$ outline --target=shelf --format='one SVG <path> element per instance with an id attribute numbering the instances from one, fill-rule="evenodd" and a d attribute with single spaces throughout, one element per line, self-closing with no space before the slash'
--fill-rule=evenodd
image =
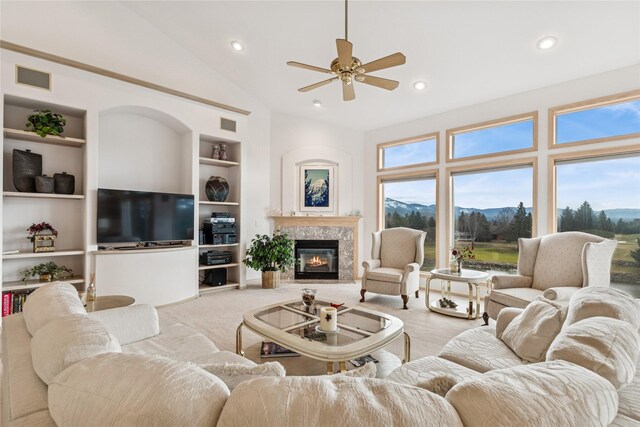
<path id="1" fill-rule="evenodd" d="M 41 137 L 34 132 L 8 128 L 4 128 L 3 133 L 5 138 L 27 141 L 32 142 L 50 144 L 78 148 L 86 145 L 86 141 L 82 139 L 49 135 L 44 138 Z"/>
<path id="2" fill-rule="evenodd" d="M 206 270 L 224 268 L 236 267 L 239 266 L 239 263 L 230 263 L 228 264 L 222 264 L 206 266 L 204 265 L 199 265 L 198 270 L 203 271 L 201 270 Z"/>
<path id="3" fill-rule="evenodd" d="M 223 167 L 228 167 L 226 168 L 239 166 L 239 162 L 221 160 L 203 157 L 199 157 L 199 163 L 202 165 L 209 165 Z"/>
<path id="4" fill-rule="evenodd" d="M 2 292 L 8 291 L 25 290 L 38 288 L 53 282 L 41 282 L 38 280 L 29 280 L 25 281 L 19 280 L 17 281 L 13 281 L 3 282 L 2 287 Z M 84 278 L 80 276 L 74 276 L 69 278 L 57 280 L 57 281 L 66 282 L 73 284 L 80 284 L 84 283 Z"/>
<path id="5" fill-rule="evenodd" d="M 85 195 L 71 195 L 65 194 L 43 193 L 20 192 L 4 191 L 3 194 L 4 197 L 10 197 L 33 198 L 41 198 L 64 199 L 69 199 L 80 200 L 85 199 Z"/>
<path id="6" fill-rule="evenodd" d="M 76 249 L 74 250 L 64 250 L 52 252 L 40 252 L 36 253 L 32 252 L 21 252 L 16 254 L 12 254 L 2 255 L 2 259 L 12 259 L 35 258 L 40 258 L 57 257 L 66 256 L 83 255 L 86 253 L 80 249 Z"/>
<path id="7" fill-rule="evenodd" d="M 199 249 L 205 249 L 221 247 L 230 247 L 237 246 L 240 244 L 236 243 L 232 243 L 234 244 L 212 244 L 198 245 Z"/>
<path id="8" fill-rule="evenodd" d="M 218 291 L 222 290 L 239 288 L 239 284 L 237 283 L 227 283 L 229 284 L 218 286 L 199 285 L 199 292 L 200 294 L 214 291 Z"/>
<path id="9" fill-rule="evenodd" d="M 199 204 L 204 205 L 226 206 L 239 206 L 239 202 L 221 202 L 203 201 L 199 201 Z"/>

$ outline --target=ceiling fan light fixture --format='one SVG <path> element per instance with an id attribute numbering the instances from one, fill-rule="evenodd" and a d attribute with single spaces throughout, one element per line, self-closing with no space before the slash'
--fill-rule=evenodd
<path id="1" fill-rule="evenodd" d="M 558 38 L 554 36 L 547 36 L 542 38 L 538 41 L 536 45 L 539 50 L 547 50 L 551 49 L 556 46 L 558 42 Z"/>
<path id="2" fill-rule="evenodd" d="M 320 100 L 315 99 L 315 100 L 312 101 L 313 106 L 317 108 L 323 107 L 322 106 L 322 104 Z"/>
<path id="3" fill-rule="evenodd" d="M 414 90 L 415 89 L 421 91 L 427 88 L 427 83 L 424 81 L 417 81 L 413 83 Z"/>
<path id="4" fill-rule="evenodd" d="M 239 41 L 235 40 L 230 43 L 232 48 L 233 48 L 235 51 L 240 52 L 244 50 L 244 45 Z"/>

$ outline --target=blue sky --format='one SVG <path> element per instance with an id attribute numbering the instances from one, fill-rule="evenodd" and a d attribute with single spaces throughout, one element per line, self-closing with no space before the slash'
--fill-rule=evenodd
<path id="1" fill-rule="evenodd" d="M 384 184 L 384 197 L 389 198 L 407 203 L 418 203 L 426 205 L 431 205 L 436 203 L 436 183 L 435 178 L 415 181 L 388 182 Z"/>
<path id="2" fill-rule="evenodd" d="M 486 154 L 533 147 L 533 121 L 529 120 L 495 127 L 457 134 L 454 136 L 454 158 L 458 158 Z"/>
<path id="3" fill-rule="evenodd" d="M 532 207 L 532 194 L 533 172 L 532 167 L 503 170 L 457 175 L 453 176 L 453 192 L 455 205 L 460 207 L 481 209 L 503 207 L 515 207 L 522 201 L 526 207 Z"/>
<path id="4" fill-rule="evenodd" d="M 384 148 L 384 167 L 392 167 L 413 164 L 432 162 L 436 161 L 436 149 L 435 138 L 433 138 L 416 142 Z"/>
<path id="5" fill-rule="evenodd" d="M 640 132 L 640 100 L 638 100 L 587 110 L 564 114 L 557 117 L 557 143 L 565 143 L 611 136 L 617 136 L 627 134 Z"/>

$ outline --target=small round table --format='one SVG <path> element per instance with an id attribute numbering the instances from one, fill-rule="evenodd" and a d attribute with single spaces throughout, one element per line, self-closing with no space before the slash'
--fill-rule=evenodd
<path id="1" fill-rule="evenodd" d="M 452 272 L 448 269 L 434 269 L 428 274 L 426 282 L 426 291 L 425 304 L 429 310 L 443 314 L 456 317 L 470 319 L 477 319 L 480 312 L 480 302 L 479 287 L 484 286 L 490 288 L 489 274 L 485 272 L 466 269 L 462 269 L 461 272 Z M 458 282 L 467 283 L 469 292 L 468 295 L 469 303 L 468 307 L 463 307 L 459 306 L 455 308 L 441 307 L 438 300 L 430 301 L 430 282 L 434 279 L 441 279 L 441 296 L 451 300 L 451 282 Z"/>
<path id="2" fill-rule="evenodd" d="M 122 295 L 107 295 L 103 296 L 97 296 L 95 301 L 87 301 L 86 306 L 86 311 L 91 312 L 104 310 L 121 307 L 133 305 L 135 303 L 135 299 L 133 297 Z"/>

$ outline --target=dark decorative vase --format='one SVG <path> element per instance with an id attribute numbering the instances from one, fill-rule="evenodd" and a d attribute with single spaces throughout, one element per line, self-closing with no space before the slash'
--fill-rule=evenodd
<path id="1" fill-rule="evenodd" d="M 54 178 L 46 175 L 40 176 L 35 176 L 35 183 L 36 189 L 38 193 L 54 193 Z"/>
<path id="2" fill-rule="evenodd" d="M 217 176 L 213 176 L 206 182 L 205 189 L 206 195 L 209 201 L 222 202 L 226 201 L 229 194 L 229 185 L 227 181 L 222 177 Z"/>
<path id="3" fill-rule="evenodd" d="M 74 194 L 75 190 L 75 177 L 64 172 L 54 174 L 54 189 L 55 193 L 60 194 Z"/>
<path id="4" fill-rule="evenodd" d="M 13 149 L 13 180 L 15 188 L 20 192 L 36 192 L 35 176 L 42 176 L 42 155 L 30 152 L 32 150 L 21 151 L 23 150 Z"/>

